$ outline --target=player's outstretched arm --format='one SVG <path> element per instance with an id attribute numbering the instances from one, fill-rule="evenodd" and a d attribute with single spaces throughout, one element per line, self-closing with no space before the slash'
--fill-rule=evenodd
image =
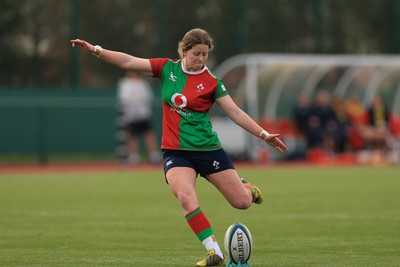
<path id="1" fill-rule="evenodd" d="M 123 69 L 127 69 L 134 70 L 139 72 L 143 75 L 151 76 L 152 72 L 150 63 L 149 59 L 138 58 L 122 52 L 114 51 L 105 49 L 97 45 L 93 45 L 84 40 L 76 39 L 70 41 L 73 47 L 78 45 L 85 49 L 85 51 L 89 52 L 103 60 L 111 64 Z"/>

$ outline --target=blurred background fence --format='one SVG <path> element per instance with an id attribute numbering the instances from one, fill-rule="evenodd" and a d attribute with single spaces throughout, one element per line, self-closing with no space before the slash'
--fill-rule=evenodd
<path id="1" fill-rule="evenodd" d="M 35 162 L 46 164 L 52 161 L 77 161 L 87 160 L 91 157 L 98 160 L 114 160 L 114 152 L 116 147 L 117 117 L 115 94 L 114 90 L 79 90 L 75 91 L 67 90 L 57 91 L 39 90 L 35 89 L 18 91 L 0 90 L 0 142 L 2 161 L 6 163 L 12 163 L 24 161 Z M 155 127 L 160 134 L 161 119 L 160 114 L 161 110 L 160 105 L 154 104 L 154 117 Z"/>

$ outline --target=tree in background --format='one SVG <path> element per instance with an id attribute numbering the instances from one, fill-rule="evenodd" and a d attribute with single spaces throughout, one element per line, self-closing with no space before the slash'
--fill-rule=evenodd
<path id="1" fill-rule="evenodd" d="M 255 52 L 284 53 L 374 54 L 399 52 L 399 0 L 356 0 L 352 1 L 342 0 L 250 0 L 206 0 L 202 1 L 158 0 L 147 1 L 135 0 L 89 0 L 83 1 L 75 0 L 63 1 L 41 0 L 5 0 L 0 2 L 0 86 L 71 86 L 71 72 L 76 71 L 79 79 L 78 84 L 84 86 L 114 86 L 123 73 L 109 65 L 96 63 L 96 58 L 78 54 L 76 62 L 70 60 L 72 55 L 69 46 L 69 40 L 72 33 L 79 33 L 72 38 L 83 38 L 107 48 L 123 51 L 145 57 L 152 56 L 176 56 L 177 40 L 189 29 L 195 27 L 206 28 L 212 35 L 218 47 L 210 56 L 210 62 L 214 67 L 235 54 Z"/>

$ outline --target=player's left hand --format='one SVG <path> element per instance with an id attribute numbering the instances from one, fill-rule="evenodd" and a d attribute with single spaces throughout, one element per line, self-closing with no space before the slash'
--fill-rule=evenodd
<path id="1" fill-rule="evenodd" d="M 267 144 L 273 147 L 279 151 L 282 152 L 287 151 L 289 150 L 287 146 L 278 138 L 281 135 L 279 134 L 270 134 L 266 137 L 265 141 Z"/>

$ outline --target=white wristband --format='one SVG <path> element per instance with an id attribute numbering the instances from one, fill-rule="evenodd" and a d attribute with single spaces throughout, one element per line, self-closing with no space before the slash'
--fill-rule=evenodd
<path id="1" fill-rule="evenodd" d="M 91 53 L 99 58 L 101 55 L 103 51 L 103 48 L 101 46 L 97 45 L 94 46 L 94 51 Z"/>
<path id="2" fill-rule="evenodd" d="M 259 137 L 265 140 L 267 139 L 270 134 L 265 130 L 262 130 L 260 134 L 259 133 Z"/>

